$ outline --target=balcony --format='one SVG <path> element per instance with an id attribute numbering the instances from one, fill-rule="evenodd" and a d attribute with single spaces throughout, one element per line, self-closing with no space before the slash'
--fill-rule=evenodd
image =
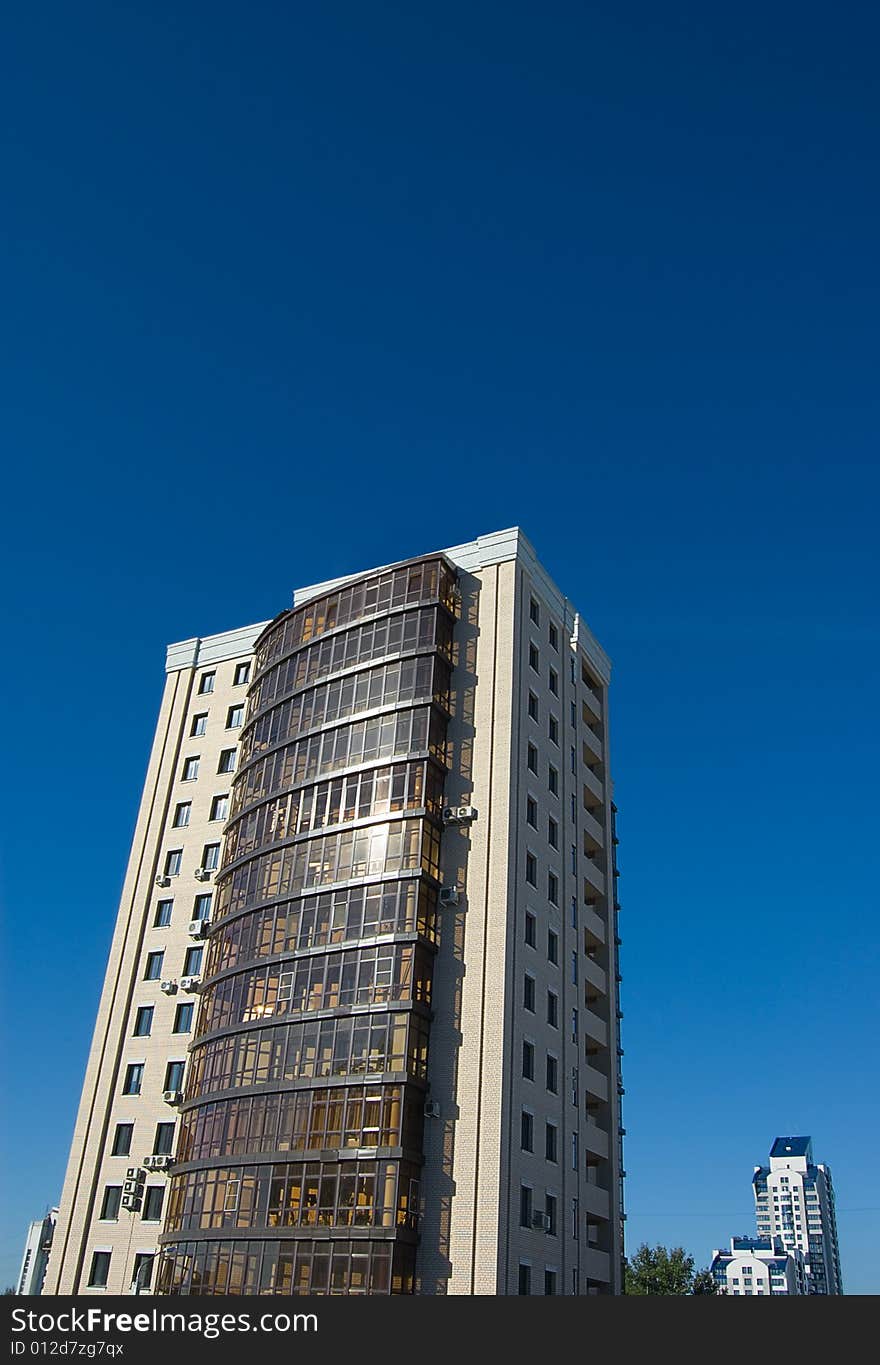
<path id="1" fill-rule="evenodd" d="M 589 728 L 582 731 L 583 747 L 583 758 L 585 763 L 600 762 L 604 761 L 604 750 L 602 742 Z"/>
<path id="2" fill-rule="evenodd" d="M 588 883 L 602 895 L 605 893 L 606 884 L 604 875 L 592 860 L 585 858 L 584 865 L 585 876 Z"/>
<path id="3" fill-rule="evenodd" d="M 602 720 L 602 704 L 596 692 L 589 685 L 583 684 L 581 689 L 582 707 L 582 718 L 586 724 Z"/>
<path id="4" fill-rule="evenodd" d="M 587 1214 L 601 1220 L 608 1221 L 610 1214 L 610 1198 L 608 1192 L 597 1185 L 588 1182 L 582 1189 L 582 1202 L 584 1210 Z"/>
<path id="5" fill-rule="evenodd" d="M 607 974 L 603 968 L 587 955 L 583 962 L 583 978 L 598 994 L 607 995 Z"/>
<path id="6" fill-rule="evenodd" d="M 583 1140 L 586 1151 L 605 1159 L 609 1157 L 609 1135 L 595 1123 L 588 1120 L 583 1131 Z"/>
<path id="7" fill-rule="evenodd" d="M 585 935 L 588 947 L 590 938 L 594 939 L 599 944 L 604 945 L 606 941 L 606 928 L 604 920 L 598 915 L 594 909 L 588 906 L 583 906 L 581 911 L 585 930 Z"/>
<path id="8" fill-rule="evenodd" d="M 595 1068 L 587 1063 L 583 1068 L 583 1081 L 586 1092 L 607 1103 L 609 1096 L 609 1085 L 606 1077 Z"/>
<path id="9" fill-rule="evenodd" d="M 605 839 L 604 830 L 601 824 L 586 809 L 582 814 L 582 821 L 585 832 L 591 837 L 595 844 L 602 848 L 605 846 Z"/>
<path id="10" fill-rule="evenodd" d="M 582 1022 L 584 1031 L 586 1035 L 604 1047 L 608 1046 L 608 1031 L 606 1023 L 590 1009 L 585 1007 L 582 1011 Z"/>
<path id="11" fill-rule="evenodd" d="M 611 1281 L 610 1258 L 608 1253 L 588 1248 L 581 1252 L 581 1267 L 590 1280 L 606 1283 Z"/>
<path id="12" fill-rule="evenodd" d="M 596 776 L 588 769 L 582 769 L 582 776 L 584 785 L 593 796 L 600 802 L 604 802 L 604 789 L 602 784 Z"/>

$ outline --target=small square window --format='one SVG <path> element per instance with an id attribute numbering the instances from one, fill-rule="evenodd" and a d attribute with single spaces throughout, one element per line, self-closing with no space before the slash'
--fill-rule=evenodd
<path id="1" fill-rule="evenodd" d="M 534 1046 L 531 1042 L 524 1040 L 522 1046 L 522 1074 L 524 1079 L 534 1080 L 534 1069 L 535 1051 Z"/>
<path id="2" fill-rule="evenodd" d="M 558 632 L 556 627 L 553 623 L 549 623 L 549 643 L 554 650 L 558 650 Z"/>
<path id="3" fill-rule="evenodd" d="M 531 1268 L 528 1264 L 520 1263 L 518 1270 L 518 1295 L 531 1295 Z"/>
<path id="4" fill-rule="evenodd" d="M 196 976 L 200 974 L 202 965 L 203 953 L 204 950 L 202 946 L 195 946 L 187 949 L 184 961 L 183 976 Z"/>
<path id="5" fill-rule="evenodd" d="M 530 771 L 537 774 L 538 770 L 538 753 L 537 748 L 529 742 L 527 752 L 527 765 Z"/>
<path id="6" fill-rule="evenodd" d="M 236 748 L 229 748 L 221 751 L 218 764 L 218 773 L 231 773 L 235 771 Z"/>
<path id="7" fill-rule="evenodd" d="M 544 1292 L 545 1296 L 551 1296 L 557 1294 L 557 1271 L 550 1269 L 546 1269 L 544 1276 Z"/>
<path id="8" fill-rule="evenodd" d="M 199 756 L 192 756 L 185 759 L 183 769 L 182 780 L 187 781 L 192 781 L 198 779 L 199 767 Z"/>
<path id="9" fill-rule="evenodd" d="M 545 1196 L 545 1210 L 548 1221 L 548 1231 L 550 1235 L 557 1236 L 557 1201 L 555 1196 L 548 1193 Z M 554 1274 L 554 1288 L 548 1292 L 555 1293 L 555 1272 L 551 1272 Z"/>
<path id="10" fill-rule="evenodd" d="M 190 737 L 200 737 L 205 735 L 208 713 L 201 713 L 194 715 L 190 732 Z"/>
<path id="11" fill-rule="evenodd" d="M 166 927 L 171 924 L 173 908 L 173 899 L 162 899 L 157 902 L 156 910 L 154 920 L 154 927 Z"/>
<path id="12" fill-rule="evenodd" d="M 528 714 L 531 719 L 537 722 L 539 718 L 539 705 L 537 696 L 533 692 L 529 691 L 528 696 Z"/>
<path id="13" fill-rule="evenodd" d="M 557 875 L 552 872 L 548 872 L 548 899 L 553 906 L 558 904 L 559 885 Z"/>
<path id="14" fill-rule="evenodd" d="M 147 954 L 144 976 L 144 980 L 160 980 L 161 976 L 164 958 L 164 951 L 155 951 Z"/>
<path id="15" fill-rule="evenodd" d="M 100 1217 L 101 1221 L 117 1221 L 121 1202 L 122 1186 L 116 1185 L 109 1185 L 105 1187 L 101 1208 Z"/>
<path id="16" fill-rule="evenodd" d="M 559 844 L 558 823 L 552 816 L 548 818 L 548 842 L 553 849 L 558 849 Z"/>
<path id="17" fill-rule="evenodd" d="M 558 1159 L 558 1131 L 555 1125 L 546 1122 L 545 1127 L 545 1159 L 550 1162 L 557 1163 Z"/>
<path id="18" fill-rule="evenodd" d="M 558 1028 L 558 997 L 553 991 L 547 991 L 547 1022 L 550 1027 Z"/>
<path id="19" fill-rule="evenodd" d="M 211 821 L 224 821 L 228 818 L 229 798 L 229 794 L 224 794 L 213 797 L 210 816 Z"/>
<path id="20" fill-rule="evenodd" d="M 133 1096 L 140 1095 L 143 1081 L 144 1069 L 144 1063 L 138 1063 L 134 1064 L 129 1064 L 126 1069 L 122 1092 L 125 1095 Z"/>
<path id="21" fill-rule="evenodd" d="M 548 732 L 551 742 L 558 745 L 559 741 L 559 726 L 557 718 L 550 714 L 548 721 Z"/>
<path id="22" fill-rule="evenodd" d="M 555 965 L 558 963 L 558 934 L 552 929 L 548 929 L 547 940 L 547 953 L 548 961 Z"/>
<path id="23" fill-rule="evenodd" d="M 167 1091 L 181 1091 L 183 1087 L 185 1064 L 184 1060 L 174 1060 L 167 1063 L 163 1089 Z M 172 1130 L 175 1125 L 171 1124 Z"/>
<path id="24" fill-rule="evenodd" d="M 534 1122 L 533 1115 L 526 1111 L 522 1111 L 521 1116 L 521 1149 L 528 1152 L 533 1152 L 534 1148 Z"/>
<path id="25" fill-rule="evenodd" d="M 520 1198 L 520 1224 L 524 1227 L 531 1227 L 532 1221 L 533 1201 L 533 1191 L 529 1186 L 521 1185 Z"/>
<path id="26" fill-rule="evenodd" d="M 234 673 L 234 685 L 238 686 L 243 685 L 248 683 L 250 676 L 250 662 L 244 662 L 236 665 Z"/>
<path id="27" fill-rule="evenodd" d="M 136 1253 L 133 1261 L 132 1285 L 137 1287 L 134 1292 L 146 1292 L 150 1286 L 155 1255 L 151 1253 Z"/>
<path id="28" fill-rule="evenodd" d="M 201 893 L 195 897 L 192 918 L 195 920 L 206 920 L 210 918 L 212 899 L 212 893 Z"/>
<path id="29" fill-rule="evenodd" d="M 204 870 L 209 871 L 214 871 L 219 867 L 220 849 L 220 843 L 210 843 L 203 847 L 202 861 L 201 865 Z"/>
<path id="30" fill-rule="evenodd" d="M 527 823 L 537 830 L 537 823 L 538 815 L 536 802 L 530 795 L 527 799 Z"/>
<path id="31" fill-rule="evenodd" d="M 537 887 L 537 861 L 534 855 L 529 852 L 526 853 L 525 877 L 528 884 Z"/>
<path id="32" fill-rule="evenodd" d="M 227 713 L 226 729 L 239 728 L 243 724 L 244 708 L 243 703 L 230 707 Z"/>
<path id="33" fill-rule="evenodd" d="M 214 671 L 203 673 L 200 679 L 198 691 L 200 695 L 206 695 L 214 692 L 215 680 L 216 675 Z"/>
<path id="34" fill-rule="evenodd" d="M 154 1138 L 153 1154 L 160 1155 L 172 1155 L 173 1151 L 175 1124 L 171 1122 L 157 1123 Z M 168 1088 L 180 1088 L 176 1086 Z"/>
<path id="35" fill-rule="evenodd" d="M 165 875 L 170 877 L 180 875 L 183 849 L 169 850 L 166 855 L 165 866 Z"/>
<path id="36" fill-rule="evenodd" d="M 536 945 L 536 916 L 529 911 L 525 911 L 525 929 L 524 936 L 526 945 L 534 948 Z"/>
<path id="37" fill-rule="evenodd" d="M 546 1060 L 545 1082 L 547 1091 L 554 1094 L 558 1093 L 558 1063 L 556 1058 L 548 1054 Z"/>
<path id="38" fill-rule="evenodd" d="M 187 827 L 190 823 L 192 803 L 188 801 L 176 804 L 173 821 L 173 827 L 178 828 Z"/>
<path id="39" fill-rule="evenodd" d="M 523 983 L 523 1007 L 530 1012 L 534 1012 L 535 1008 L 535 982 L 534 978 L 525 973 Z"/>
<path id="40" fill-rule="evenodd" d="M 549 670 L 549 676 L 548 680 L 550 692 L 554 695 L 558 696 L 559 685 L 557 672 L 551 667 Z"/>
<path id="41" fill-rule="evenodd" d="M 173 1033 L 188 1033 L 191 1031 L 194 1011 L 194 1005 L 188 1002 L 178 1005 L 175 1012 Z"/>
<path id="42" fill-rule="evenodd" d="M 529 662 L 530 666 L 534 671 L 539 672 L 540 668 L 540 656 L 537 647 L 532 643 L 529 644 Z"/>
<path id="43" fill-rule="evenodd" d="M 145 1193 L 145 1199 L 142 1217 L 144 1221 L 157 1221 L 161 1220 L 164 1195 L 164 1186 L 148 1186 Z"/>
<path id="44" fill-rule="evenodd" d="M 553 765 L 549 765 L 548 770 L 548 787 L 551 794 L 558 795 L 559 779 L 558 771 Z"/>
<path id="45" fill-rule="evenodd" d="M 154 1010 L 153 1006 L 145 1006 L 137 1008 L 133 1032 L 133 1036 L 140 1037 L 146 1037 L 150 1036 L 151 1032 Z"/>
<path id="46" fill-rule="evenodd" d="M 117 1123 L 111 1151 L 111 1156 L 121 1156 L 126 1157 L 130 1155 L 134 1124 L 130 1123 Z"/>
<path id="47" fill-rule="evenodd" d="M 530 600 L 530 619 L 534 624 L 539 625 L 540 623 L 540 606 L 536 599 L 532 598 Z"/>
<path id="48" fill-rule="evenodd" d="M 98 1288 L 106 1288 L 109 1272 L 111 1251 L 97 1251 L 93 1253 L 89 1275 L 88 1286 Z"/>

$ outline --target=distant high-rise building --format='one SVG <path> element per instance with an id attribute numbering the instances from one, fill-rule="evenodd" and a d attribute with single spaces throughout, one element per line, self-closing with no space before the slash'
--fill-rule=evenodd
<path id="1" fill-rule="evenodd" d="M 763 1296 L 798 1295 L 808 1293 L 804 1259 L 800 1250 L 786 1251 L 780 1237 L 732 1237 L 729 1251 L 714 1250 L 710 1270 L 720 1291 L 733 1296 Z"/>
<path id="2" fill-rule="evenodd" d="M 58 1212 L 58 1208 L 52 1208 L 44 1218 L 31 1222 L 29 1228 L 18 1279 L 16 1292 L 20 1295 L 38 1295 L 42 1293 Z"/>
<path id="3" fill-rule="evenodd" d="M 804 1257 L 807 1279 L 807 1292 L 813 1294 L 843 1294 L 831 1169 L 827 1165 L 814 1163 L 810 1136 L 777 1137 L 770 1152 L 769 1166 L 754 1167 L 753 1186 L 756 1205 L 757 1230 L 759 1235 L 779 1237 L 787 1251 L 800 1251 Z"/>
<path id="4" fill-rule="evenodd" d="M 620 1292 L 622 1245 L 618 954 L 614 808 L 608 765 L 609 662 L 580 615 L 545 573 L 524 535 L 511 529 L 442 551 L 296 591 L 293 607 L 269 622 L 168 647 L 167 679 L 76 1124 L 47 1289 L 55 1293 L 151 1291 L 168 1294 L 603 1294 Z"/>

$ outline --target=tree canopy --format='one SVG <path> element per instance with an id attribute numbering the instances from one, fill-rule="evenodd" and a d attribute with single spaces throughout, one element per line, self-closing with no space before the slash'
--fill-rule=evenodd
<path id="1" fill-rule="evenodd" d="M 683 1295 L 712 1293 L 716 1291 L 715 1283 L 708 1269 L 695 1272 L 694 1259 L 681 1247 L 667 1248 L 659 1244 L 653 1247 L 643 1243 L 632 1257 L 628 1258 L 625 1264 L 624 1290 L 627 1295 Z"/>

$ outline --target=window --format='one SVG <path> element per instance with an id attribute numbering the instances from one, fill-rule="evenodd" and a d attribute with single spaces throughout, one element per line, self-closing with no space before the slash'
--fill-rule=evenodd
<path id="1" fill-rule="evenodd" d="M 169 877 L 179 875 L 182 861 L 182 849 L 168 851 L 166 855 L 165 866 L 165 875 Z"/>
<path id="2" fill-rule="evenodd" d="M 173 1151 L 173 1145 L 175 1126 L 173 1122 L 163 1122 L 156 1125 L 153 1153 L 157 1155 L 171 1155 Z M 176 1063 L 172 1065 L 183 1066 L 183 1063 Z M 179 1086 L 169 1088 L 179 1089 Z"/>
<path id="3" fill-rule="evenodd" d="M 145 1202 L 142 1216 L 144 1221 L 159 1221 L 161 1218 L 164 1193 L 164 1186 L 148 1186 L 145 1193 Z"/>
<path id="4" fill-rule="evenodd" d="M 548 770 L 548 787 L 552 795 L 558 795 L 559 776 L 558 771 L 553 765 L 549 765 Z"/>
<path id="5" fill-rule="evenodd" d="M 549 623 L 549 643 L 554 650 L 558 650 L 558 632 L 556 627 L 553 623 Z"/>
<path id="6" fill-rule="evenodd" d="M 144 1037 L 150 1036 L 154 1010 L 153 1006 L 144 1006 L 137 1009 L 134 1028 L 133 1032 L 133 1036 Z"/>
<path id="7" fill-rule="evenodd" d="M 173 899 L 164 899 L 157 902 L 154 920 L 154 927 L 166 927 L 171 924 L 173 905 Z"/>
<path id="8" fill-rule="evenodd" d="M 534 693 L 529 690 L 528 697 L 528 714 L 531 719 L 537 722 L 539 718 L 539 706 L 538 699 Z"/>
<path id="9" fill-rule="evenodd" d="M 234 685 L 237 686 L 243 685 L 248 683 L 250 676 L 250 662 L 244 662 L 236 665 L 234 673 Z"/>
<path id="10" fill-rule="evenodd" d="M 570 704 L 570 723 L 572 727 L 576 727 L 577 721 L 576 705 L 573 700 Z"/>
<path id="11" fill-rule="evenodd" d="M 226 821 L 228 814 L 229 798 L 229 794 L 223 794 L 214 797 L 212 801 L 210 817 L 211 821 Z"/>
<path id="12" fill-rule="evenodd" d="M 184 1003 L 177 1006 L 175 1013 L 173 1033 L 187 1033 L 191 1031 L 194 1008 L 193 1003 Z"/>
<path id="13" fill-rule="evenodd" d="M 548 898 L 551 904 L 558 905 L 558 877 L 552 871 L 548 873 Z"/>
<path id="14" fill-rule="evenodd" d="M 134 1125 L 130 1123 L 117 1123 L 111 1151 L 111 1156 L 130 1156 L 130 1151 Z"/>
<path id="15" fill-rule="evenodd" d="M 200 737 L 205 735 L 208 713 L 201 713 L 194 715 L 190 732 L 190 737 Z"/>
<path id="16" fill-rule="evenodd" d="M 187 827 L 190 823 L 191 811 L 191 801 L 178 803 L 175 810 L 173 820 L 173 828 Z"/>
<path id="17" fill-rule="evenodd" d="M 526 856 L 526 867 L 525 872 L 526 882 L 530 885 L 537 886 L 537 861 L 534 855 L 527 851 Z"/>
<path id="18" fill-rule="evenodd" d="M 521 1149 L 527 1152 L 533 1152 L 534 1148 L 534 1122 L 533 1115 L 527 1111 L 523 1110 L 521 1114 Z"/>
<path id="19" fill-rule="evenodd" d="M 576 750 L 574 746 L 571 746 L 570 753 L 570 769 L 572 774 L 576 774 L 577 766 Z"/>
<path id="20" fill-rule="evenodd" d="M 192 781 L 197 779 L 199 770 L 200 755 L 187 757 L 184 762 L 182 780 L 187 781 Z"/>
<path id="21" fill-rule="evenodd" d="M 554 930 L 548 928 L 547 939 L 547 953 L 548 961 L 553 964 L 557 964 L 558 960 L 558 935 Z"/>
<path id="22" fill-rule="evenodd" d="M 522 1074 L 524 1079 L 534 1080 L 534 1061 L 535 1053 L 534 1046 L 531 1042 L 524 1040 L 522 1046 Z"/>
<path id="23" fill-rule="evenodd" d="M 538 753 L 537 748 L 529 742 L 527 752 L 527 765 L 530 771 L 537 774 L 538 770 Z"/>
<path id="24" fill-rule="evenodd" d="M 544 1278 L 544 1295 L 555 1295 L 557 1291 L 557 1272 L 552 1269 L 545 1269 Z"/>
<path id="25" fill-rule="evenodd" d="M 558 1128 L 553 1124 L 549 1122 L 545 1124 L 545 1159 L 550 1162 L 556 1163 L 558 1159 L 557 1151 L 558 1147 Z"/>
<path id="26" fill-rule="evenodd" d="M 105 1187 L 101 1208 L 100 1219 L 104 1221 L 118 1221 L 122 1191 L 122 1187 L 117 1185 L 109 1185 Z"/>
<path id="27" fill-rule="evenodd" d="M 555 744 L 558 745 L 559 741 L 558 735 L 559 731 L 558 721 L 556 717 L 550 714 L 548 722 L 548 732 L 550 740 Z"/>
<path id="28" fill-rule="evenodd" d="M 220 847 L 220 843 L 213 843 L 204 845 L 201 865 L 205 870 L 212 871 L 216 870 L 219 865 Z"/>
<path id="29" fill-rule="evenodd" d="M 528 1264 L 520 1263 L 518 1274 L 518 1295 L 531 1295 L 531 1268 Z"/>
<path id="30" fill-rule="evenodd" d="M 538 648 L 532 643 L 529 644 L 529 662 L 530 666 L 534 671 L 539 672 L 540 670 L 540 658 Z"/>
<path id="31" fill-rule="evenodd" d="M 547 1022 L 551 1027 L 558 1028 L 558 997 L 553 991 L 547 991 Z"/>
<path id="32" fill-rule="evenodd" d="M 200 679 L 198 691 L 200 695 L 213 694 L 216 675 L 214 671 L 203 673 Z"/>
<path id="33" fill-rule="evenodd" d="M 183 976 L 195 976 L 199 974 L 201 970 L 203 954 L 203 946 L 197 946 L 187 949 L 184 961 Z"/>
<path id="34" fill-rule="evenodd" d="M 203 921 L 210 917 L 212 898 L 212 893 L 201 893 L 195 897 L 192 918 Z"/>
<path id="35" fill-rule="evenodd" d="M 524 1227 L 531 1227 L 533 1207 L 533 1192 L 531 1188 L 525 1185 L 521 1185 L 520 1192 L 520 1225 Z"/>
<path id="36" fill-rule="evenodd" d="M 572 951 L 570 960 L 571 970 L 571 978 L 572 984 L 577 985 L 578 981 L 578 959 L 576 951 Z"/>
<path id="37" fill-rule="evenodd" d="M 109 1271 L 111 1251 L 94 1251 L 92 1258 L 88 1282 L 88 1287 L 106 1287 Z"/>
<path id="38" fill-rule="evenodd" d="M 579 1137 L 577 1132 L 571 1133 L 571 1162 L 572 1170 L 577 1171 L 579 1168 Z"/>
<path id="39" fill-rule="evenodd" d="M 136 1063 L 134 1064 L 129 1064 L 126 1069 L 122 1093 L 126 1095 L 139 1095 L 141 1092 L 144 1070 L 144 1063 Z"/>
<path id="40" fill-rule="evenodd" d="M 227 715 L 226 728 L 228 729 L 241 727 L 243 722 L 244 708 L 244 704 L 238 704 L 229 708 Z"/>
<path id="41" fill-rule="evenodd" d="M 557 849 L 559 845 L 558 824 L 556 820 L 551 816 L 548 820 L 548 842 L 552 848 Z"/>
<path id="42" fill-rule="evenodd" d="M 554 1094 L 558 1093 L 558 1064 L 557 1059 L 549 1053 L 546 1058 L 545 1082 L 547 1091 Z"/>
<path id="43" fill-rule="evenodd" d="M 579 1035 L 578 1009 L 572 1007 L 571 1014 L 571 1041 L 577 1043 Z"/>
<path id="44" fill-rule="evenodd" d="M 527 796 L 527 823 L 537 830 L 537 823 L 538 815 L 536 802 L 531 796 Z"/>
<path id="45" fill-rule="evenodd" d="M 557 672 L 550 666 L 548 674 L 548 683 L 550 692 L 554 695 L 558 696 L 559 681 Z"/>
<path id="46" fill-rule="evenodd" d="M 548 1231 L 551 1235 L 557 1235 L 557 1202 L 556 1197 L 550 1194 L 546 1194 L 545 1199 L 545 1210 L 549 1224 Z M 555 1292 L 555 1288 L 551 1292 Z"/>
<path id="47" fill-rule="evenodd" d="M 166 1067 L 166 1070 L 163 1090 L 174 1091 L 181 1091 L 183 1087 L 183 1080 L 185 1068 L 185 1061 L 169 1061 Z M 174 1124 L 170 1125 L 173 1129 Z"/>
<path id="48" fill-rule="evenodd" d="M 539 625 L 540 623 L 540 607 L 538 602 L 534 598 L 530 598 L 530 619 L 534 624 Z"/>
<path id="49" fill-rule="evenodd" d="M 530 1012 L 534 1012 L 535 1006 L 535 979 L 528 974 L 524 974 L 523 989 L 523 1007 Z"/>
<path id="50" fill-rule="evenodd" d="M 572 844 L 570 850 L 570 857 L 571 871 L 575 876 L 577 873 L 577 850 L 576 845 Z"/>
<path id="51" fill-rule="evenodd" d="M 147 954 L 144 976 L 144 980 L 156 980 L 161 979 L 161 975 L 164 958 L 164 951 L 154 951 Z"/>
<path id="52" fill-rule="evenodd" d="M 142 1292 L 148 1289 L 150 1285 L 155 1257 L 153 1253 L 135 1253 L 132 1275 L 132 1285 L 137 1287 L 138 1291 Z"/>
<path id="53" fill-rule="evenodd" d="M 535 948 L 536 944 L 536 918 L 534 914 L 527 910 L 525 913 L 525 927 L 524 936 L 526 945 Z"/>
<path id="54" fill-rule="evenodd" d="M 235 771 L 235 766 L 236 748 L 229 748 L 221 751 L 219 758 L 218 769 L 218 773 L 223 774 L 231 773 Z"/>

